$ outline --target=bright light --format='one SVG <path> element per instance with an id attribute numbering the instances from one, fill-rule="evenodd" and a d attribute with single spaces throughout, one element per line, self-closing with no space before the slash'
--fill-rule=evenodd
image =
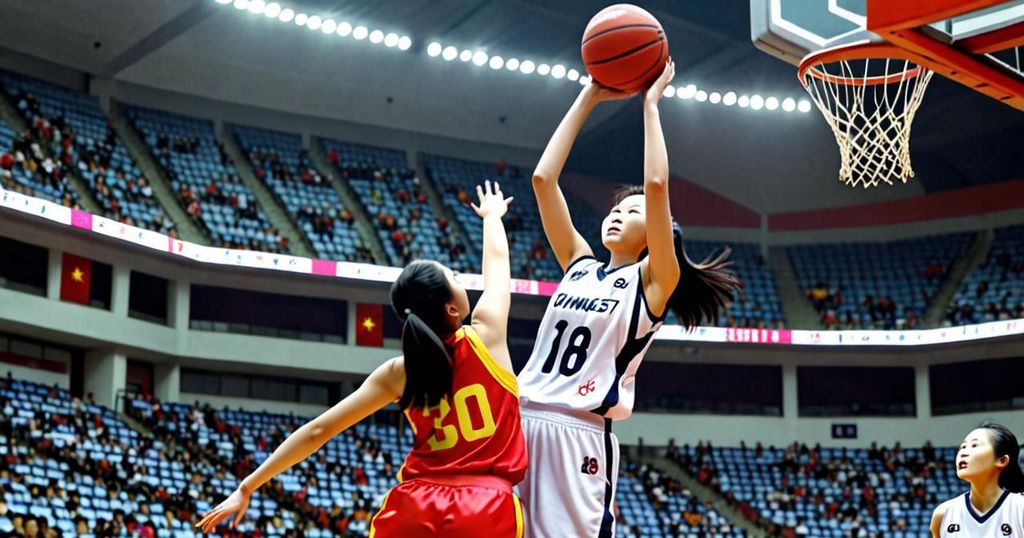
<path id="1" fill-rule="evenodd" d="M 282 11 L 281 5 L 275 2 L 270 2 L 266 7 L 264 11 L 264 15 L 270 18 L 276 18 Z"/>
<path id="2" fill-rule="evenodd" d="M 394 33 L 389 33 L 384 37 L 384 42 L 385 46 L 390 47 L 394 47 L 398 45 L 400 37 Z"/>
<path id="3" fill-rule="evenodd" d="M 709 96 L 709 101 L 713 104 L 718 104 L 721 100 L 722 98 L 719 92 L 712 92 Z"/>
<path id="4" fill-rule="evenodd" d="M 250 0 L 248 8 L 249 12 L 255 14 L 259 14 L 263 13 L 266 8 L 266 4 L 265 0 Z"/>
<path id="5" fill-rule="evenodd" d="M 288 8 L 284 8 L 281 12 L 278 18 L 281 22 L 289 22 L 294 19 L 295 13 L 292 9 Z"/>
<path id="6" fill-rule="evenodd" d="M 489 65 L 492 69 L 497 70 L 501 69 L 504 65 L 504 59 L 500 56 L 494 56 L 490 58 Z"/>
<path id="7" fill-rule="evenodd" d="M 726 106 L 732 106 L 736 103 L 737 99 L 737 95 L 735 93 L 730 91 L 723 96 L 723 104 Z"/>
<path id="8" fill-rule="evenodd" d="M 305 26 L 309 18 L 308 14 L 303 13 L 299 13 L 295 15 L 294 20 L 295 24 L 299 26 Z"/>
<path id="9" fill-rule="evenodd" d="M 436 57 L 440 55 L 442 51 L 442 45 L 437 42 L 431 42 L 427 48 L 427 54 L 431 57 Z"/>
<path id="10" fill-rule="evenodd" d="M 452 46 L 447 46 L 443 51 L 442 55 L 443 59 L 447 61 L 451 61 L 458 57 L 458 50 Z"/>
<path id="11" fill-rule="evenodd" d="M 584 86 L 590 83 L 592 78 L 588 75 L 584 75 L 579 79 L 579 83 Z"/>
<path id="12" fill-rule="evenodd" d="M 307 27 L 311 30 L 316 30 L 320 28 L 322 24 L 322 20 L 321 17 L 315 15 L 308 18 L 307 23 Z"/>
<path id="13" fill-rule="evenodd" d="M 546 76 L 550 73 L 551 67 L 547 64 L 542 63 L 538 66 L 537 67 L 537 73 L 542 76 Z"/>
<path id="14" fill-rule="evenodd" d="M 237 9 L 242 10 L 246 10 L 249 6 L 249 0 L 234 0 L 233 6 Z"/>
<path id="15" fill-rule="evenodd" d="M 473 54 L 471 59 L 474 65 L 478 66 L 482 66 L 488 63 L 488 56 L 485 52 L 481 51 L 477 51 L 473 53 Z"/>
<path id="16" fill-rule="evenodd" d="M 366 38 L 369 34 L 369 30 L 364 26 L 358 26 L 353 29 L 352 35 L 354 39 L 358 40 L 362 40 Z"/>
<path id="17" fill-rule="evenodd" d="M 740 96 L 737 102 L 738 106 L 742 108 L 746 108 L 749 106 L 750 102 L 750 98 L 746 95 L 741 95 L 743 96 Z"/>
<path id="18" fill-rule="evenodd" d="M 551 68 L 551 76 L 556 79 L 562 79 L 566 74 L 566 69 L 563 65 L 557 64 Z"/>
<path id="19" fill-rule="evenodd" d="M 679 89 L 677 92 L 678 97 L 682 99 L 690 99 L 694 98 L 697 92 L 696 85 L 691 84 Z"/>
<path id="20" fill-rule="evenodd" d="M 782 107 L 784 111 L 789 112 L 793 112 L 796 108 L 796 103 L 794 99 L 790 98 L 786 98 L 782 103 Z"/>
<path id="21" fill-rule="evenodd" d="M 750 101 L 750 105 L 753 110 L 759 110 L 763 108 L 764 104 L 764 99 L 759 95 L 756 94 L 751 97 Z"/>
<path id="22" fill-rule="evenodd" d="M 217 2 L 217 3 L 225 5 L 228 4 L 232 3 L 233 0 L 216 0 Z"/>
<path id="23" fill-rule="evenodd" d="M 569 69 L 566 76 L 571 81 L 576 81 L 580 78 L 580 74 L 577 70 L 573 69 Z"/>
<path id="24" fill-rule="evenodd" d="M 408 50 L 412 45 L 412 39 L 408 36 L 401 36 L 398 42 L 398 48 L 403 51 Z"/>
<path id="25" fill-rule="evenodd" d="M 675 96 L 676 92 L 677 91 L 675 87 L 671 85 L 667 85 L 665 89 L 663 95 L 666 97 L 671 98 Z"/>
<path id="26" fill-rule="evenodd" d="M 698 92 L 697 90 L 695 97 L 698 102 L 703 102 L 707 101 L 708 97 L 708 96 L 707 92 L 703 90 L 699 90 Z"/>
<path id="27" fill-rule="evenodd" d="M 332 19 L 328 19 L 323 22 L 321 27 L 321 31 L 326 34 L 332 34 L 336 31 L 337 27 L 337 23 Z"/>
<path id="28" fill-rule="evenodd" d="M 520 61 L 516 58 L 511 58 L 507 60 L 505 65 L 508 70 L 513 71 L 518 70 L 520 66 Z"/>
<path id="29" fill-rule="evenodd" d="M 375 30 L 370 33 L 369 38 L 372 43 L 376 44 L 381 43 L 384 39 L 384 33 L 380 30 Z"/>
<path id="30" fill-rule="evenodd" d="M 809 112 L 811 109 L 811 104 L 807 99 L 803 99 L 799 101 L 798 108 L 799 111 L 805 113 Z"/>
<path id="31" fill-rule="evenodd" d="M 536 68 L 534 62 L 528 60 L 524 60 L 520 65 L 520 71 L 524 74 L 530 74 L 534 72 Z"/>
<path id="32" fill-rule="evenodd" d="M 338 23 L 337 34 L 342 37 L 346 37 L 353 32 L 353 28 L 351 24 L 346 21 L 342 21 L 339 25 Z"/>
<path id="33" fill-rule="evenodd" d="M 765 104 L 766 109 L 770 110 L 774 110 L 778 109 L 779 105 L 779 101 L 776 97 L 772 96 L 766 99 Z"/>
<path id="34" fill-rule="evenodd" d="M 468 62 L 472 59 L 473 55 L 473 51 L 471 51 L 467 49 L 462 51 L 459 56 L 460 61 L 467 62 Z"/>

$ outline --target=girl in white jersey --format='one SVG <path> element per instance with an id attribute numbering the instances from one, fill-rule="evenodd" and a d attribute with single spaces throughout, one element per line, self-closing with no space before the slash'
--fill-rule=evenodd
<path id="1" fill-rule="evenodd" d="M 934 511 L 931 524 L 932 538 L 1024 538 L 1024 477 L 1019 460 L 1020 446 L 1013 433 L 1000 424 L 986 422 L 968 434 L 961 445 L 956 458 L 957 476 L 970 484 L 970 491 L 945 502 Z"/>
<path id="2" fill-rule="evenodd" d="M 683 326 L 693 327 L 703 319 L 716 320 L 719 308 L 731 298 L 736 278 L 726 270 L 728 250 L 715 259 L 696 266 L 683 253 L 681 229 L 671 218 L 668 193 L 669 174 L 667 155 L 657 104 L 674 75 L 674 63 L 669 59 L 661 76 L 643 96 L 645 135 L 644 187 L 624 192 L 602 224 L 602 244 L 611 252 L 608 264 L 595 260 L 592 249 L 575 229 L 557 180 L 579 130 L 594 106 L 603 101 L 631 97 L 591 83 L 586 86 L 556 130 L 533 174 L 533 182 L 544 229 L 553 251 L 565 273 L 543 316 L 532 356 L 518 376 L 522 406 L 523 428 L 531 461 L 525 480 L 519 486 L 530 538 L 612 537 L 615 523 L 611 510 L 618 467 L 618 442 L 611 433 L 611 421 L 627 418 L 632 411 L 635 373 L 668 309 L 674 310 Z"/>

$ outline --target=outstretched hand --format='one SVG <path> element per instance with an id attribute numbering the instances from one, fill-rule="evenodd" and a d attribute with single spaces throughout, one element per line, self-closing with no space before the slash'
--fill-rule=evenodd
<path id="1" fill-rule="evenodd" d="M 250 501 L 251 495 L 238 488 L 231 495 L 216 507 L 205 514 L 196 526 L 204 533 L 208 533 L 214 530 L 219 524 L 230 516 L 234 516 L 230 526 L 231 529 L 236 529 L 239 523 L 244 517 L 247 511 Z"/>
<path id="2" fill-rule="evenodd" d="M 470 205 L 479 217 L 483 218 L 494 215 L 500 218 L 505 215 L 514 197 L 505 198 L 498 183 L 487 180 L 482 188 L 479 184 L 476 188 L 479 201 L 479 205 L 475 204 Z"/>
<path id="3" fill-rule="evenodd" d="M 644 97 L 645 102 L 653 104 L 657 104 L 664 94 L 666 88 L 671 82 L 675 75 L 675 66 L 674 62 L 670 57 L 666 63 L 664 70 L 659 77 L 647 91 Z"/>
<path id="4" fill-rule="evenodd" d="M 589 82 L 585 85 L 583 91 L 593 103 L 598 103 L 602 102 L 628 99 L 636 95 L 639 92 L 626 92 L 614 89 L 603 85 L 592 78 Z"/>

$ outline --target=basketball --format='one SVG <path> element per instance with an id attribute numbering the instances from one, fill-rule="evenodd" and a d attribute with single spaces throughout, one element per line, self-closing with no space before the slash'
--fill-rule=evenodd
<path id="1" fill-rule="evenodd" d="M 642 8 L 629 4 L 616 4 L 603 9 L 590 20 L 584 33 L 581 46 L 582 59 L 589 74 L 602 85 L 628 92 L 646 90 L 660 74 L 668 56 L 668 43 L 661 25 L 655 17 Z"/>

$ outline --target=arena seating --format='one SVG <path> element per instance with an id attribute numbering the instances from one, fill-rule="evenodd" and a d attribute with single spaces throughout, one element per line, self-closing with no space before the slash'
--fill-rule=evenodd
<path id="1" fill-rule="evenodd" d="M 29 133 L 18 134 L 6 123 L 0 120 L 0 188 L 44 199 L 70 207 L 79 207 L 77 193 L 70 187 L 65 174 L 57 167 L 50 168 L 58 173 L 47 173 L 45 166 L 53 166 L 52 159 L 45 165 L 47 158 L 37 144 L 34 144 Z M 39 148 L 39 154 L 33 155 L 32 147 Z"/>
<path id="2" fill-rule="evenodd" d="M 259 206 L 252 191 L 242 183 L 233 164 L 220 147 L 211 121 L 199 119 L 138 107 L 125 107 L 128 116 L 168 175 L 172 187 L 186 211 L 199 225 L 206 229 L 214 245 L 272 252 L 288 252 L 287 241 L 273 228 L 263 210 Z"/>
<path id="3" fill-rule="evenodd" d="M 995 229 L 995 238 L 985 262 L 964 279 L 960 288 L 953 298 L 950 306 L 946 313 L 945 325 L 961 325 L 1011 319 L 1024 318 L 1024 226 Z"/>
<path id="4" fill-rule="evenodd" d="M 801 285 L 808 293 L 822 317 L 823 324 L 829 328 L 908 328 L 915 328 L 953 263 L 969 250 L 975 235 L 962 233 L 916 238 L 886 243 L 864 243 L 797 246 L 788 248 L 788 254 Z"/>
<path id="5" fill-rule="evenodd" d="M 782 328 L 784 319 L 781 302 L 779 298 L 773 273 L 760 254 L 760 247 L 755 244 L 735 243 L 715 241 L 685 240 L 685 247 L 688 255 L 692 261 L 700 263 L 709 255 L 716 254 L 727 246 L 732 248 L 730 259 L 735 262 L 732 268 L 741 280 L 742 288 L 728 310 L 721 313 L 717 326 L 753 328 Z M 669 322 L 675 322 L 670 316 Z"/>
<path id="6" fill-rule="evenodd" d="M 551 252 L 540 221 L 530 179 L 523 176 L 519 168 L 501 163 L 485 163 L 431 155 L 424 155 L 427 173 L 448 207 L 452 208 L 456 217 L 470 236 L 474 244 L 480 244 L 482 232 L 472 209 L 465 206 L 465 202 L 475 200 L 475 187 L 485 180 L 498 180 L 505 194 L 516 198 L 512 210 L 505 220 L 511 248 L 512 271 L 513 277 L 552 281 L 558 281 L 562 275 L 561 268 Z M 601 250 L 600 235 L 600 219 L 584 206 L 567 195 L 575 225 L 596 251 Z"/>
<path id="7" fill-rule="evenodd" d="M 888 538 L 907 538 L 927 535 L 932 511 L 942 501 L 963 493 L 963 484 L 956 476 L 952 465 L 955 455 L 955 448 L 904 449 L 898 446 L 891 448 L 856 449 L 808 447 L 794 444 L 784 449 L 756 447 L 718 448 L 701 442 L 698 446 L 670 447 L 669 455 L 701 482 L 713 488 L 743 510 L 749 510 L 766 525 L 776 530 L 789 529 L 793 535 L 827 538 L 853 536 L 884 536 Z"/>
<path id="8" fill-rule="evenodd" d="M 288 211 L 312 244 L 318 256 L 325 259 L 373 263 L 372 257 L 363 244 L 354 224 L 354 215 L 350 208 L 346 208 L 331 184 L 329 179 L 320 175 L 302 145 L 301 136 L 247 127 L 234 127 L 233 131 L 256 174 L 274 193 L 279 201 Z"/>
<path id="9" fill-rule="evenodd" d="M 21 114 L 33 130 L 36 137 L 46 137 L 55 153 L 54 157 L 86 183 L 108 217 L 121 222 L 173 235 L 175 226 L 154 196 L 148 179 L 143 176 L 125 147 L 109 123 L 96 98 L 90 95 L 33 79 L 8 74 L 2 78 L 8 94 L 12 96 Z"/>
<path id="10" fill-rule="evenodd" d="M 375 227 L 392 266 L 403 266 L 413 259 L 422 258 L 434 259 L 458 271 L 467 272 L 480 272 L 479 240 L 474 238 L 469 246 L 452 224 L 435 214 L 420 184 L 420 180 L 408 166 L 404 151 L 329 140 L 322 140 L 324 150 L 360 199 Z M 480 230 L 482 225 L 475 214 L 471 229 Z"/>

